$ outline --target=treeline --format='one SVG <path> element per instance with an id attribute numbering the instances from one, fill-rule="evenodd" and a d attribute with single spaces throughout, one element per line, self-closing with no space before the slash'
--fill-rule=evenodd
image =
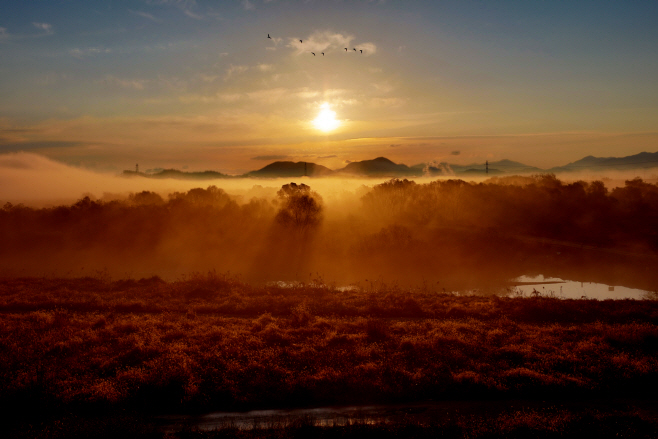
<path id="1" fill-rule="evenodd" d="M 406 180 L 393 180 L 377 186 L 363 197 L 364 208 L 370 215 L 383 217 L 385 221 L 417 228 L 449 227 L 485 231 L 495 234 L 507 234 L 552 239 L 599 246 L 631 248 L 652 252 L 658 252 L 658 186 L 644 182 L 638 178 L 626 181 L 624 186 L 609 191 L 602 181 L 563 183 L 550 173 L 529 177 L 496 177 L 484 183 L 474 184 L 459 180 L 439 180 L 424 185 Z"/>
<path id="2" fill-rule="evenodd" d="M 0 261 L 4 275 L 84 275 L 105 268 L 115 277 L 161 275 L 172 279 L 184 272 L 214 270 L 239 272 L 248 281 L 305 280 L 311 272 L 342 284 L 374 279 L 411 284 L 427 281 L 438 289 L 476 288 L 480 284 L 498 284 L 517 276 L 533 273 L 583 280 L 574 270 L 587 273 L 584 278 L 612 285 L 635 283 L 639 289 L 656 290 L 658 277 L 646 262 L 658 253 L 658 186 L 635 179 L 609 191 L 601 181 L 565 183 L 550 175 L 537 176 L 496 178 L 478 184 L 457 180 L 439 180 L 426 184 L 394 179 L 369 189 L 357 204 L 339 200 L 325 205 L 321 196 L 305 185 L 287 184 L 273 198 L 255 198 L 243 203 L 215 186 L 170 194 L 166 199 L 153 192 L 132 193 L 126 200 L 96 201 L 86 197 L 70 206 L 37 209 L 7 204 L 0 210 Z"/>
<path id="3" fill-rule="evenodd" d="M 184 193 L 171 193 L 166 200 L 156 193 L 146 191 L 130 195 L 127 200 L 95 201 L 87 197 L 70 206 L 39 209 L 7 205 L 0 211 L 0 238 L 3 243 L 0 255 L 5 261 L 5 266 L 20 274 L 22 269 L 28 274 L 76 273 L 87 273 L 106 268 L 114 275 L 124 275 L 131 272 L 163 273 L 168 271 L 201 269 L 226 266 L 234 256 L 252 254 L 263 239 L 277 211 L 272 201 L 256 198 L 245 204 L 239 204 L 221 189 L 211 186 L 206 189 L 196 188 Z M 239 264 L 234 269 L 248 269 L 249 265 Z M 239 250 L 239 254 L 229 254 Z"/>

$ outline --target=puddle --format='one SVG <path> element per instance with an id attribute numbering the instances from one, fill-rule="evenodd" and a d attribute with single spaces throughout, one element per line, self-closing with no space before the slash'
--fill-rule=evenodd
<path id="1" fill-rule="evenodd" d="M 427 423 L 448 420 L 466 416 L 483 417 L 481 416 L 495 417 L 502 413 L 514 413 L 530 411 L 548 411 L 553 412 L 557 409 L 577 412 L 587 409 L 595 409 L 601 411 L 619 410 L 623 407 L 636 413 L 640 410 L 650 417 L 658 417 L 658 404 L 652 399 L 641 400 L 623 399 L 607 399 L 585 400 L 578 399 L 553 401 L 549 400 L 486 400 L 430 401 L 399 405 L 347 406 L 339 407 L 327 407 L 300 409 L 288 409 L 258 410 L 246 412 L 218 412 L 197 416 L 183 415 L 158 417 L 161 432 L 173 433 L 186 426 L 196 428 L 202 431 L 210 431 L 227 428 L 246 430 L 257 428 L 279 428 L 299 424 L 328 427 L 361 424 L 371 424 L 409 421 Z"/>
<path id="2" fill-rule="evenodd" d="M 567 299 L 589 299 L 604 300 L 611 299 L 615 300 L 632 299 L 638 300 L 658 298 L 658 292 L 644 290 L 617 285 L 610 285 L 592 282 L 582 282 L 538 275 L 540 276 L 520 276 L 510 281 L 505 288 L 513 296 L 530 297 L 534 296 L 553 297 Z M 313 282 L 307 283 L 292 281 L 273 281 L 265 285 L 281 288 L 301 288 L 305 287 L 316 288 L 333 288 L 341 292 L 362 291 L 360 287 L 355 285 L 331 286 Z M 490 290 L 473 289 L 464 291 L 448 291 L 456 295 L 478 295 L 487 294 Z"/>
<path id="3" fill-rule="evenodd" d="M 329 407 L 302 409 L 279 410 L 257 410 L 246 412 L 217 412 L 195 417 L 185 416 L 173 416 L 161 417 L 160 421 L 165 431 L 175 431 L 184 425 L 192 425 L 200 430 L 209 431 L 226 428 L 248 429 L 282 427 L 300 422 L 316 426 L 343 426 L 356 423 L 363 424 L 373 424 L 387 421 L 390 414 L 389 409 L 379 406 L 354 406 L 352 407 Z"/>
<path id="4" fill-rule="evenodd" d="M 600 300 L 613 299 L 634 299 L 639 300 L 647 298 L 655 293 L 643 290 L 614 285 L 609 285 L 591 282 L 580 282 L 555 278 L 545 278 L 541 275 L 535 277 L 521 276 L 511 281 L 512 290 L 521 295 L 529 297 L 536 295 L 569 299 L 579 299 L 583 298 Z"/>

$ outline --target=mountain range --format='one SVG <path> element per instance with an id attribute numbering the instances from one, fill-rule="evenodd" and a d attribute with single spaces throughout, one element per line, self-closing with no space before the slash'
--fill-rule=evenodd
<path id="1" fill-rule="evenodd" d="M 200 180 L 226 178 L 270 178 L 307 176 L 312 177 L 346 176 L 357 177 L 410 177 L 452 175 L 458 176 L 493 175 L 517 175 L 543 173 L 565 173 L 582 171 L 629 170 L 643 169 L 658 167 L 658 152 L 652 153 L 643 152 L 632 156 L 606 158 L 589 156 L 563 166 L 546 169 L 542 169 L 506 159 L 488 163 L 475 163 L 468 165 L 459 165 L 442 162 L 421 163 L 411 166 L 396 163 L 384 157 L 367 160 L 351 162 L 341 169 L 333 170 L 319 164 L 308 162 L 276 161 L 260 169 L 238 176 L 231 176 L 214 171 L 194 172 L 186 172 L 173 169 L 166 169 L 153 173 L 143 173 L 135 171 L 123 171 L 122 175 L 127 177 L 138 176 L 150 178 L 167 178 Z"/>

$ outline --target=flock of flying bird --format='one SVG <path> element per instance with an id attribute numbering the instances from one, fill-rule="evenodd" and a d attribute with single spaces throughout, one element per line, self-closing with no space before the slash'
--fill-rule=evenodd
<path id="1" fill-rule="evenodd" d="M 268 39 L 272 39 L 269 33 L 267 37 Z M 309 52 L 314 56 L 316 56 L 317 55 L 313 52 Z M 360 48 L 359 51 L 362 55 L 363 51 L 362 48 L 361 50 Z M 353 51 L 357 52 L 357 49 L 355 48 L 353 48 Z M 348 49 L 348 48 L 344 48 L 344 49 L 347 53 Z M 300 43 L 303 43 L 303 41 L 304 40 L 300 39 Z M 320 53 L 324 56 L 326 54 L 323 52 Z"/>

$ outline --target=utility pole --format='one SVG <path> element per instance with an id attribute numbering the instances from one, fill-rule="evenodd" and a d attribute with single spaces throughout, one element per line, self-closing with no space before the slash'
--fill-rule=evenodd
<path id="1" fill-rule="evenodd" d="M 485 173 L 488 174 L 488 159 L 485 163 Z"/>

